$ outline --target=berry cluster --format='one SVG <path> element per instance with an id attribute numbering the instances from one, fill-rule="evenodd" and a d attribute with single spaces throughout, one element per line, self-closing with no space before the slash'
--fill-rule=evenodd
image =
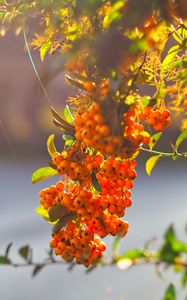
<path id="1" fill-rule="evenodd" d="M 167 110 L 159 111 L 149 107 L 144 109 L 142 113 L 136 104 L 131 105 L 127 110 L 120 112 L 118 123 L 114 129 L 114 124 L 109 125 L 111 116 L 104 117 L 104 107 L 95 102 L 86 110 L 81 107 L 75 117 L 75 139 L 69 149 L 60 153 L 55 151 L 52 156 L 51 164 L 57 171 L 58 175 L 63 176 L 65 181 L 60 181 L 40 192 L 40 200 L 42 207 L 48 212 L 50 221 L 57 221 L 50 245 L 55 251 L 56 255 L 60 255 L 66 261 L 74 261 L 87 267 L 91 265 L 96 265 L 102 257 L 106 248 L 105 244 L 100 241 L 108 235 L 118 235 L 121 237 L 125 236 L 128 230 L 128 223 L 121 218 L 126 214 L 126 209 L 132 205 L 131 192 L 135 179 L 137 175 L 135 170 L 136 162 L 134 159 L 141 145 L 149 143 L 150 138 L 149 133 L 144 130 L 144 126 L 140 123 L 140 119 L 146 121 L 157 130 L 162 130 L 170 123 L 170 115 Z M 91 85 L 86 88 L 92 88 Z"/>
<path id="2" fill-rule="evenodd" d="M 145 144 L 145 145 L 149 143 L 149 135 L 144 129 L 143 125 L 138 122 L 136 122 L 137 109 L 135 105 L 132 105 L 128 112 L 124 114 L 124 136 L 129 138 L 133 143 L 136 148 L 138 148 L 141 144 Z"/>
<path id="3" fill-rule="evenodd" d="M 97 103 L 93 103 L 93 104 L 88 111 L 85 111 L 81 108 L 78 112 L 75 119 L 75 128 L 76 132 L 75 136 L 78 141 L 83 142 L 87 147 L 91 147 L 98 151 L 101 151 L 103 154 L 108 155 L 125 157 L 127 158 L 132 156 L 138 149 L 141 144 L 148 144 L 149 140 L 149 135 L 144 131 L 144 127 L 135 121 L 136 117 L 136 106 L 131 107 L 127 113 L 124 113 L 124 117 L 120 125 L 120 135 L 113 135 L 112 130 L 107 124 L 101 112 L 101 106 Z"/>
<path id="4" fill-rule="evenodd" d="M 102 187 L 102 191 L 95 194 L 84 184 L 81 185 L 74 181 L 69 182 L 66 187 L 62 181 L 57 182 L 57 184 L 45 189 L 40 192 L 40 201 L 44 208 L 50 213 L 51 209 L 60 205 L 66 212 L 73 213 L 76 218 L 68 220 L 64 228 L 54 235 L 50 243 L 51 247 L 55 248 L 55 253 L 68 261 L 76 260 L 76 262 L 86 266 L 95 265 L 102 256 L 106 246 L 99 240 L 110 234 L 114 236 L 117 234 L 122 237 L 125 236 L 128 230 L 128 223 L 120 218 L 124 216 L 126 207 L 131 206 L 132 202 L 130 198 L 131 194 L 130 190 L 133 186 L 133 181 L 136 177 L 136 173 L 134 169 L 136 162 L 132 160 L 108 158 L 103 165 L 103 159 L 101 155 L 96 155 L 95 159 L 98 169 L 97 178 Z M 62 154 L 54 153 L 53 162 L 60 165 L 65 160 Z M 89 157 L 91 166 L 87 165 L 91 173 L 93 170 L 92 165 L 94 165 L 93 157 L 88 154 L 84 158 Z M 66 154 L 66 158 L 73 154 L 76 146 L 74 144 Z"/>
<path id="5" fill-rule="evenodd" d="M 55 249 L 56 255 L 60 255 L 63 259 L 69 262 L 73 261 L 75 259 L 78 264 L 82 264 L 87 267 L 90 265 L 95 265 L 99 259 L 103 256 L 103 252 L 106 248 L 105 244 L 101 242 L 99 238 L 94 237 L 94 235 L 88 230 L 82 229 L 77 227 L 74 222 L 69 222 L 66 228 L 62 230 L 56 234 L 54 234 L 50 242 L 50 246 Z"/>
<path id="6" fill-rule="evenodd" d="M 153 107 L 146 107 L 141 115 L 140 114 L 141 119 L 146 120 L 147 120 L 147 123 L 151 126 L 157 131 L 163 131 L 168 125 L 169 127 L 171 123 L 170 112 L 170 111 L 165 109 L 163 110 L 158 110 L 157 108 L 155 111 Z"/>
<path id="7" fill-rule="evenodd" d="M 65 211 L 70 213 L 74 212 L 76 217 L 74 221 L 67 221 L 66 227 L 64 229 L 53 235 L 53 239 L 50 243 L 51 247 L 55 248 L 55 253 L 67 261 L 71 261 L 75 258 L 77 262 L 88 266 L 91 264 L 96 264 L 99 259 L 103 256 L 103 252 L 106 248 L 104 243 L 101 243 L 100 238 L 103 238 L 109 234 L 114 235 L 118 234 L 122 237 L 128 232 L 128 223 L 118 217 L 118 210 L 114 211 L 111 211 L 111 201 L 102 195 L 102 193 L 95 196 L 92 192 L 88 191 L 81 186 L 71 182 L 68 186 L 68 191 L 65 191 L 63 182 L 59 181 L 56 185 L 43 190 L 40 193 L 40 201 L 43 206 L 50 214 L 50 209 L 51 209 L 60 204 Z M 116 204 L 113 205 L 120 209 L 120 203 L 116 197 Z M 123 213 L 124 215 L 125 206 L 123 205 Z M 96 233 L 98 237 L 94 237 Z"/>
<path id="8" fill-rule="evenodd" d="M 134 169 L 137 163 L 133 160 L 129 161 L 125 160 L 120 161 L 116 159 L 109 158 L 103 167 L 98 174 L 98 178 L 102 186 L 102 190 L 101 194 L 107 201 L 107 206 L 109 214 L 115 214 L 119 217 L 123 217 L 125 213 L 125 209 L 131 206 L 132 203 L 130 190 L 133 186 L 133 182 L 136 177 L 136 172 Z"/>
<path id="9" fill-rule="evenodd" d="M 117 151 L 121 148 L 122 140 L 121 136 L 114 136 L 111 134 L 111 130 L 109 126 L 105 122 L 104 118 L 101 113 L 99 104 L 94 103 L 87 112 L 81 108 L 78 112 L 75 119 L 75 128 L 76 132 L 75 136 L 78 141 L 84 142 L 86 146 L 91 147 L 99 151 L 104 154 L 108 155 L 112 154 Z"/>
<path id="10" fill-rule="evenodd" d="M 79 143 L 74 143 L 71 148 L 67 151 L 63 151 L 62 154 L 61 154 L 57 152 L 54 153 L 52 158 L 52 162 L 56 167 L 59 175 L 62 175 L 67 174 L 67 176 L 71 179 L 83 181 L 87 181 L 94 170 L 95 172 L 100 168 L 100 164 L 104 161 L 102 155 L 98 155 L 94 156 L 88 153 L 86 153 L 86 149 L 82 147 Z"/>
<path id="11" fill-rule="evenodd" d="M 41 190 L 39 194 L 40 198 L 40 202 L 43 207 L 48 211 L 55 203 L 55 199 L 57 198 L 59 192 L 65 191 L 64 190 L 64 183 L 62 181 L 58 181 L 56 185 L 51 186 L 48 188 Z"/>
<path id="12" fill-rule="evenodd" d="M 129 206 L 129 201 L 131 201 L 128 197 L 129 195 L 127 189 L 126 191 L 120 201 L 119 195 L 113 196 L 112 199 L 108 193 L 104 195 L 104 191 L 96 196 L 94 196 L 92 192 L 88 191 L 81 186 L 70 183 L 68 186 L 68 191 L 65 192 L 63 182 L 59 181 L 56 186 L 52 186 L 40 192 L 40 202 L 49 212 L 51 208 L 56 206 L 60 204 L 63 207 L 69 212 L 74 212 L 78 218 L 81 225 L 88 228 L 92 233 L 103 237 L 109 234 L 115 235 L 118 233 L 123 235 L 127 232 L 128 224 L 119 218 L 119 217 L 124 215 L 125 208 Z M 116 208 L 116 211 L 112 210 L 112 206 Z"/>

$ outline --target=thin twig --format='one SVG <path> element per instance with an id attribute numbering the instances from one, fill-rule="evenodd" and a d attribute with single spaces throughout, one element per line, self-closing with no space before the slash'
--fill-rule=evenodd
<path id="1" fill-rule="evenodd" d="M 142 151 L 150 153 L 159 155 L 165 157 L 163 156 L 168 157 L 176 156 L 181 157 L 187 157 L 187 153 L 186 152 L 182 153 L 179 153 L 179 152 L 175 150 L 174 152 L 162 152 L 155 150 L 148 149 L 143 147 L 140 147 L 140 151 L 141 149 Z"/>

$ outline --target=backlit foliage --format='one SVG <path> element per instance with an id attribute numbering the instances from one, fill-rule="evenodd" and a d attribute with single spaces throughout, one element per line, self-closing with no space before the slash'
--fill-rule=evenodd
<path id="1" fill-rule="evenodd" d="M 128 230 L 128 223 L 122 219 L 127 209 L 132 204 L 131 193 L 136 175 L 136 158 L 142 150 L 154 153 L 153 148 L 172 121 L 170 114 L 182 118 L 181 129 L 187 129 L 187 68 L 187 10 L 185 0 L 128 0 L 105 1 L 93 0 L 54 1 L 0 1 L 1 34 L 5 35 L 11 24 L 18 35 L 23 31 L 29 36 L 31 45 L 39 50 L 42 61 L 48 55 L 60 55 L 63 59 L 62 69 L 65 73 L 67 83 L 76 88 L 76 93 L 67 100 L 64 116 L 60 116 L 51 106 L 54 122 L 63 132 L 65 147 L 57 151 L 54 144 L 54 136 L 50 136 L 48 142 L 48 150 L 51 157 L 49 167 L 38 170 L 33 174 L 33 183 L 56 174 L 60 179 L 55 185 L 48 187 L 40 192 L 41 207 L 37 211 L 54 224 L 50 245 L 61 258 L 69 262 L 74 261 L 85 266 L 96 266 L 100 261 L 107 246 L 100 240 L 109 235 L 124 237 Z M 186 153 L 178 153 L 178 147 L 187 135 L 185 130 L 177 141 L 171 153 L 166 153 L 155 151 L 157 155 L 150 158 L 145 165 L 149 175 L 161 156 L 171 156 L 174 160 L 179 156 L 186 156 Z"/>

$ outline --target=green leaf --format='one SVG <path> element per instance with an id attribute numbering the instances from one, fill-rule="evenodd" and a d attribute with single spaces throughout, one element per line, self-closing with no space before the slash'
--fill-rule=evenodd
<path id="1" fill-rule="evenodd" d="M 102 190 L 102 188 L 96 176 L 95 172 L 93 172 L 91 176 L 91 179 L 93 187 L 99 192 L 103 191 Z"/>
<path id="2" fill-rule="evenodd" d="M 57 174 L 57 171 L 50 167 L 44 167 L 42 168 L 41 168 L 35 171 L 32 176 L 32 183 L 36 183 L 38 182 L 46 179 Z"/>
<path id="3" fill-rule="evenodd" d="M 177 150 L 182 142 L 183 142 L 184 139 L 187 138 L 187 130 L 184 130 L 178 137 L 176 141 L 175 148 Z"/>
<path id="4" fill-rule="evenodd" d="M 142 99 L 142 103 L 144 107 L 155 106 L 157 103 L 157 99 L 156 98 L 152 98 L 149 96 L 144 96 Z"/>
<path id="5" fill-rule="evenodd" d="M 177 33 L 178 32 L 172 32 L 174 33 L 172 35 L 175 40 L 180 44 L 182 44 L 183 40 L 182 39 Z M 173 27 L 172 30 L 173 31 Z"/>
<path id="6" fill-rule="evenodd" d="M 162 132 L 159 132 L 157 133 L 152 136 L 151 136 L 150 140 L 149 145 L 150 150 L 154 149 L 153 148 L 157 143 L 161 137 L 162 136 Z"/>
<path id="7" fill-rule="evenodd" d="M 170 284 L 167 289 L 163 298 L 161 299 L 164 300 L 176 300 L 176 295 L 175 286 L 172 284 Z"/>
<path id="8" fill-rule="evenodd" d="M 170 225 L 170 226 L 167 230 L 164 236 L 165 242 L 160 251 L 160 257 L 165 261 L 169 263 L 171 263 L 182 253 L 187 253 L 187 244 L 184 243 L 177 240 L 173 225 Z"/>
<path id="9" fill-rule="evenodd" d="M 176 236 L 175 231 L 173 225 L 172 226 L 171 224 L 165 233 L 164 237 L 165 241 L 170 242 L 171 242 L 176 239 Z"/>
<path id="10" fill-rule="evenodd" d="M 66 121 L 72 124 L 74 123 L 74 118 L 72 114 L 68 105 L 66 105 L 64 111 L 64 116 L 66 120 Z"/>
<path id="11" fill-rule="evenodd" d="M 5 256 L 0 256 L 0 265 L 3 264 L 11 264 L 11 261 Z"/>
<path id="12" fill-rule="evenodd" d="M 74 138 L 70 135 L 65 134 L 64 133 L 63 138 L 65 141 L 65 147 L 67 150 L 71 147 L 74 142 Z"/>
<path id="13" fill-rule="evenodd" d="M 119 260 L 127 258 L 128 259 L 134 260 L 135 259 L 145 257 L 145 255 L 143 251 L 139 249 L 133 249 L 135 250 L 131 250 L 124 253 L 119 257 Z"/>
<path id="14" fill-rule="evenodd" d="M 56 148 L 54 144 L 54 140 L 55 136 L 56 135 L 52 134 L 48 137 L 47 144 L 48 153 L 50 154 L 51 158 L 55 152 L 57 152 Z"/>
<path id="15" fill-rule="evenodd" d="M 152 171 L 158 162 L 158 161 L 161 156 L 162 155 L 155 155 L 157 156 L 153 156 L 147 160 L 146 164 L 145 168 L 146 166 L 146 171 L 149 176 L 151 175 Z"/>
<path id="16" fill-rule="evenodd" d="M 171 67 L 173 63 L 174 65 L 175 61 L 175 58 L 180 49 L 180 45 L 176 45 L 172 47 L 171 47 L 168 52 L 168 53 L 164 59 L 162 63 L 162 69 L 163 71 L 167 71 L 167 69 Z"/>
<path id="17" fill-rule="evenodd" d="M 36 209 L 36 213 L 43 217 L 45 220 L 51 224 L 53 224 L 53 225 L 57 223 L 57 221 L 51 222 L 49 216 L 48 211 L 45 209 L 44 208 L 42 205 L 38 206 Z"/>
<path id="18" fill-rule="evenodd" d="M 183 252 L 186 253 L 187 253 L 187 244 L 178 240 L 173 240 L 171 244 L 173 251 L 174 251 L 179 254 Z"/>
<path id="19" fill-rule="evenodd" d="M 172 264 L 177 255 L 173 250 L 171 244 L 169 243 L 165 243 L 160 250 L 160 251 L 159 255 L 161 259 L 167 263 Z"/>
<path id="20" fill-rule="evenodd" d="M 25 246 L 20 248 L 19 251 L 20 256 L 26 260 L 27 262 L 30 261 L 31 252 L 31 248 L 27 245 Z"/>
<path id="21" fill-rule="evenodd" d="M 178 156 L 176 155 L 172 155 L 172 158 L 175 162 L 178 158 Z"/>
<path id="22" fill-rule="evenodd" d="M 182 275 L 181 282 L 183 288 L 185 288 L 187 285 L 187 270 L 185 270 Z"/>

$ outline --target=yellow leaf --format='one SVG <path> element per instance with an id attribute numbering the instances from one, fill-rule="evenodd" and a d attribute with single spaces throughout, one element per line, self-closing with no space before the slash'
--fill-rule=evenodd
<path id="1" fill-rule="evenodd" d="M 52 157 L 55 152 L 57 152 L 56 148 L 54 144 L 54 139 L 55 135 L 53 134 L 52 134 L 48 137 L 47 144 L 47 148 L 50 155 Z"/>
<path id="2" fill-rule="evenodd" d="M 50 167 L 44 167 L 42 168 L 41 168 L 35 171 L 32 175 L 32 183 L 36 183 L 40 181 L 44 180 L 52 176 L 57 174 L 57 171 L 54 169 Z"/>
<path id="3" fill-rule="evenodd" d="M 49 215 L 47 210 L 45 209 L 44 208 L 42 205 L 38 206 L 36 209 L 36 213 L 43 217 L 43 218 L 51 224 L 53 224 L 53 225 L 57 223 L 57 221 L 53 222 L 50 221 Z"/>
<path id="4" fill-rule="evenodd" d="M 157 133 L 152 136 L 151 136 L 149 144 L 150 150 L 154 149 L 153 148 L 157 143 L 162 136 L 162 132 L 159 132 Z"/>
<path id="5" fill-rule="evenodd" d="M 45 209 L 44 208 L 41 204 L 40 206 L 36 208 L 37 215 L 38 214 L 42 216 L 42 217 L 48 221 L 49 221 L 49 215 L 47 210 Z"/>
<path id="6" fill-rule="evenodd" d="M 162 155 L 155 155 L 157 156 L 153 156 L 147 160 L 146 164 L 145 168 L 146 166 L 146 171 L 149 176 L 151 175 L 152 171 L 156 165 L 158 161 L 161 156 Z"/>

